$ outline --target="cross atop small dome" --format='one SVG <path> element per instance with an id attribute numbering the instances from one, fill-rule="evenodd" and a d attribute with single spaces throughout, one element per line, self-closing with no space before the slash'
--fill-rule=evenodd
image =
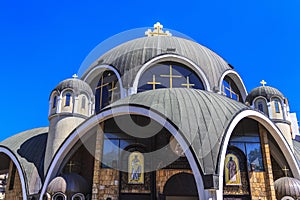
<path id="1" fill-rule="evenodd" d="M 264 86 L 268 83 L 264 81 L 266 80 L 263 80 L 259 83 L 261 83 L 263 87 Z"/>
<path id="2" fill-rule="evenodd" d="M 149 29 L 145 32 L 145 36 L 149 36 L 147 37 L 154 36 L 172 36 L 172 35 L 169 31 L 165 31 L 165 32 L 161 29 L 163 29 L 163 25 L 161 24 L 159 23 L 161 22 L 158 22 L 153 26 L 154 28 L 153 32 L 151 29 Z"/>
<path id="3" fill-rule="evenodd" d="M 79 78 L 78 77 L 78 75 L 77 74 L 73 74 L 72 78 L 73 77 L 75 79 Z"/>

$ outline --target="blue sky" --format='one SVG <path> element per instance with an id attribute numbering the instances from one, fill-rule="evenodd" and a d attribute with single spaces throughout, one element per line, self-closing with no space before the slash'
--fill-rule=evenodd
<path id="1" fill-rule="evenodd" d="M 297 112 L 300 118 L 299 88 L 300 46 L 300 1 L 294 0 L 289 1 L 267 0 L 239 1 L 235 0 L 221 1 L 203 1 L 199 0 L 191 1 L 126 1 L 71 1 L 67 0 L 55 1 L 17 1 L 1 0 L 0 5 L 0 26 L 1 96 L 0 100 L 1 106 L 0 141 L 18 132 L 37 127 L 48 126 L 48 101 L 50 92 L 60 81 L 70 77 L 77 72 L 88 53 L 101 42 L 111 36 L 130 29 L 151 26 L 159 20 L 165 27 L 185 34 L 214 51 L 235 67 L 241 76 L 248 91 L 260 85 L 259 82 L 263 79 L 267 80 L 268 85 L 276 87 L 289 99 L 291 111 Z"/>

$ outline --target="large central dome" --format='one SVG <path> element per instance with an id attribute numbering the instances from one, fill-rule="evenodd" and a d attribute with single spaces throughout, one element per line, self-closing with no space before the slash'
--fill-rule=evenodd
<path id="1" fill-rule="evenodd" d="M 221 76 L 227 70 L 232 68 L 222 58 L 212 51 L 205 47 L 193 41 L 173 36 L 154 36 L 150 37 L 145 37 L 132 40 L 122 44 L 112 49 L 96 60 L 83 75 L 83 79 L 94 67 L 101 65 L 109 65 L 115 68 L 120 74 L 122 78 L 124 87 L 127 88 L 131 86 L 138 71 L 144 64 L 158 56 L 165 55 L 176 55 L 187 59 L 196 65 L 202 70 L 210 85 L 211 89 L 218 87 Z"/>

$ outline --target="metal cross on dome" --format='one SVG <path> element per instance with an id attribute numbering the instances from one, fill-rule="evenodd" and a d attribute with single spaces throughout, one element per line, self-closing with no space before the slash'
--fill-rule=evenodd
<path id="1" fill-rule="evenodd" d="M 163 25 L 158 22 L 153 26 L 154 28 L 153 32 L 151 29 L 149 29 L 145 32 L 145 36 L 149 36 L 147 37 L 154 36 L 172 36 L 172 35 L 169 31 L 165 31 L 165 32 L 161 29 L 163 29 Z"/>
<path id="2" fill-rule="evenodd" d="M 263 87 L 264 86 L 268 83 L 264 81 L 266 80 L 263 80 L 259 83 L 261 83 Z"/>
<path id="3" fill-rule="evenodd" d="M 73 74 L 72 78 L 73 77 L 75 79 L 79 78 L 78 77 L 78 75 L 77 74 Z"/>

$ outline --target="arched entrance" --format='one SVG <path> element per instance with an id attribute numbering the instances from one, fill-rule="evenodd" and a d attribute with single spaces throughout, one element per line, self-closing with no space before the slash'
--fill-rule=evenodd
<path id="1" fill-rule="evenodd" d="M 193 175 L 188 173 L 180 173 L 173 175 L 166 183 L 164 187 L 163 196 L 161 199 L 170 200 L 195 200 L 199 199 L 198 196 L 197 188 L 195 180 Z"/>

